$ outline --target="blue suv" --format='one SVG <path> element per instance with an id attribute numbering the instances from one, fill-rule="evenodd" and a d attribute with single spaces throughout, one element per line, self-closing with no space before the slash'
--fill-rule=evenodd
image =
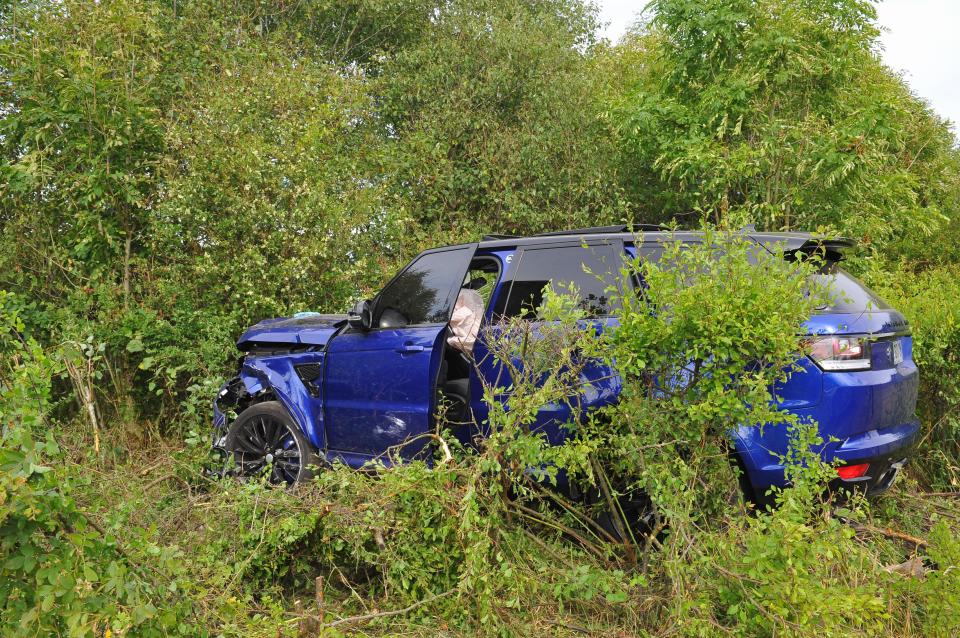
<path id="1" fill-rule="evenodd" d="M 659 260 L 665 241 L 702 242 L 702 234 L 643 227 L 599 227 L 522 237 L 486 236 L 481 242 L 426 250 L 392 278 L 373 300 L 359 302 L 348 315 L 304 314 L 260 322 L 246 331 L 236 344 L 244 354 L 238 375 L 223 386 L 214 404 L 215 447 L 232 456 L 240 473 L 268 473 L 272 482 L 292 484 L 309 478 L 314 468 L 337 460 L 357 469 L 372 460 L 411 459 L 425 453 L 440 404 L 448 407 L 445 418 L 457 437 L 468 445 L 482 430 L 488 410 L 482 399 L 483 381 L 496 384 L 496 365 L 475 333 L 453 334 L 459 305 L 471 301 L 477 321 L 489 324 L 503 317 L 532 316 L 548 283 L 563 287 L 572 284 L 593 316 L 608 325 L 616 323 L 616 309 L 607 295 L 611 285 L 623 290 L 635 284 L 621 280 L 621 265 L 633 258 Z M 833 291 L 831 302 L 806 321 L 810 353 L 800 361 L 802 369 L 776 390 L 784 409 L 817 422 L 825 440 L 824 459 L 839 462 L 837 483 L 874 493 L 890 486 L 916 441 L 919 428 L 915 413 L 918 379 L 908 325 L 903 316 L 836 265 L 852 242 L 817 238 L 809 234 L 744 232 L 760 248 L 790 256 L 799 251 L 823 255 L 831 266 L 822 274 Z M 784 486 L 784 469 L 779 460 L 788 447 L 785 428 L 742 427 L 733 434 L 734 454 L 745 475 L 748 496 L 762 497 L 771 486 Z M 599 364 L 587 368 L 594 390 L 579 403 L 586 411 L 617 401 L 620 378 Z M 561 444 L 572 416 L 569 404 L 545 405 L 536 423 L 552 443 Z"/>

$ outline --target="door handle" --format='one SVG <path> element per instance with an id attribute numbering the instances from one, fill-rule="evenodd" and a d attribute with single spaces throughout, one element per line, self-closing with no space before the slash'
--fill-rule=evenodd
<path id="1" fill-rule="evenodd" d="M 416 345 L 408 343 L 396 349 L 396 352 L 403 354 L 423 352 L 425 347 L 421 345 Z"/>

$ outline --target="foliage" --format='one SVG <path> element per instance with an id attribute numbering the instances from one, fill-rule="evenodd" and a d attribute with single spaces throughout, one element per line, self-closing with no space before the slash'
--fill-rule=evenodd
<path id="1" fill-rule="evenodd" d="M 956 227 L 945 218 L 960 202 L 960 160 L 949 131 L 876 60 L 872 5 L 866 2 L 738 2 L 666 1 L 653 4 L 654 17 L 617 48 L 595 40 L 596 14 L 575 0 L 506 3 L 468 0 L 438 7 L 416 0 L 381 3 L 179 3 L 113 1 L 102 3 L 15 2 L 3 15 L 0 54 L 3 104 L 0 202 L 2 287 L 23 290 L 32 308 L 22 316 L 38 339 L 104 343 L 97 386 L 100 408 L 125 423 L 169 423 L 174 413 L 196 427 L 202 398 L 231 366 L 229 343 L 244 326 L 268 316 L 303 310 L 344 310 L 423 246 L 493 231 L 529 232 L 563 226 L 675 219 L 694 225 L 701 212 L 734 226 L 751 220 L 769 228 L 829 225 L 882 249 L 941 264 L 952 253 Z M 911 233 L 895 232 L 908 221 Z"/>
<path id="2" fill-rule="evenodd" d="M 931 544 L 929 552 L 931 559 L 939 568 L 930 575 L 928 579 L 918 584 L 910 582 L 899 584 L 901 590 L 905 590 L 907 596 L 917 595 L 923 606 L 922 630 L 925 635 L 934 636 L 947 636 L 956 634 L 960 629 L 960 618 L 958 612 L 960 605 L 960 570 L 955 568 L 960 564 L 960 544 L 955 531 L 946 522 L 938 522 L 931 531 Z"/>
<path id="3" fill-rule="evenodd" d="M 599 86 L 590 56 L 595 22 L 591 11 L 574 2 L 456 3 L 441 10 L 416 0 L 389 3 L 170 3 L 114 0 L 104 3 L 16 3 L 3 15 L 0 66 L 4 75 L 0 203 L 2 287 L 25 290 L 36 308 L 24 320 L 51 339 L 105 343 L 99 372 L 112 383 L 97 390 L 113 394 L 122 421 L 167 420 L 179 408 L 193 422 L 199 400 L 229 368 L 231 340 L 254 320 L 300 310 L 343 310 L 426 244 L 477 234 L 486 226 L 524 231 L 617 218 L 627 207 L 606 177 L 614 168 L 611 138 L 598 122 L 582 124 Z"/>
<path id="4" fill-rule="evenodd" d="M 19 0 L 0 7 L 0 548 L 0 626 L 4 635 L 285 635 L 349 616 L 374 614 L 372 629 L 386 633 L 538 635 L 573 633 L 719 635 L 954 635 L 958 621 L 956 500 L 915 493 L 922 486 L 954 491 L 960 478 L 956 405 L 960 156 L 951 130 L 878 59 L 874 5 L 864 0 L 658 0 L 627 40 L 614 47 L 596 39 L 597 10 L 581 0 L 409 0 L 170 2 L 159 0 Z M 874 507 L 856 501 L 837 511 L 819 500 L 829 469 L 815 462 L 816 429 L 780 414 L 768 395 L 797 352 L 796 327 L 811 311 L 802 264 L 760 258 L 735 239 L 710 230 L 706 250 L 667 253 L 680 269 L 633 264 L 646 286 L 642 297 L 624 299 L 624 328 L 597 341 L 591 324 L 563 294 L 548 294 L 534 349 L 528 321 L 501 325 L 492 350 L 516 381 L 506 410 L 488 393 L 491 435 L 482 447 L 399 468 L 359 474 L 338 466 L 296 492 L 203 477 L 202 461 L 210 398 L 233 364 L 235 336 L 254 320 L 301 310 L 339 311 L 372 292 L 422 247 L 472 240 L 486 232 L 526 232 L 630 221 L 698 226 L 704 217 L 724 228 L 823 229 L 854 236 L 867 247 L 849 263 L 911 320 L 921 379 L 919 411 L 924 433 L 906 485 Z M 777 494 L 774 511 L 753 512 L 739 497 L 726 436 L 747 422 L 792 428 L 794 488 Z M 627 387 L 623 403 L 573 424 L 567 445 L 550 447 L 530 426 L 541 406 L 587 392 L 578 375 L 601 352 L 615 357 Z M 927 538 L 923 579 L 887 573 L 882 566 L 910 558 L 901 542 L 863 532 L 888 526 Z M 622 498 L 640 495 L 654 507 L 654 535 L 631 536 L 616 511 Z M 546 485 L 567 476 L 581 489 L 581 502 L 561 500 Z M 317 575 L 325 598 L 301 611 L 296 601 L 314 598 Z M 332 635 L 364 620 L 322 629 Z"/>
<path id="5" fill-rule="evenodd" d="M 77 477 L 63 477 L 51 464 L 63 463 L 63 456 L 47 420 L 50 398 L 50 380 L 57 364 L 33 341 L 22 338 L 23 322 L 8 308 L 9 294 L 0 294 L 0 349 L 7 363 L 0 369 L 0 427 L 2 431 L 0 458 L 0 629 L 5 636 L 68 635 L 94 636 L 109 632 L 133 632 L 142 636 L 192 635 L 181 621 L 186 610 L 166 597 L 179 595 L 177 580 L 157 580 L 154 569 L 133 561 L 112 535 L 108 535 L 80 509 L 70 493 L 81 488 Z M 177 552 L 148 543 L 142 547 L 152 563 L 165 567 L 173 564 Z"/>
<path id="6" fill-rule="evenodd" d="M 912 328 L 913 356 L 921 371 L 919 409 L 923 428 L 916 473 L 935 488 L 954 489 L 960 484 L 960 417 L 957 413 L 960 391 L 958 349 L 960 345 L 960 308 L 956 301 L 959 295 L 958 272 L 955 267 L 938 268 L 917 272 L 901 267 L 892 272 L 870 272 L 871 283 L 892 305 L 904 313 Z"/>
<path id="7" fill-rule="evenodd" d="M 382 93 L 382 116 L 397 138 L 390 182 L 424 226 L 455 229 L 460 235 L 495 229 L 501 232 L 528 232 L 622 220 L 630 207 L 609 176 L 617 170 L 610 132 L 591 116 L 603 84 L 589 53 L 595 49 L 596 18 L 586 6 L 561 0 L 521 3 L 480 0 L 451 4 L 439 10 L 429 38 L 403 50 L 385 65 L 376 90 Z"/>
<path id="8" fill-rule="evenodd" d="M 876 560 L 869 548 L 858 543 L 848 519 L 864 517 L 866 505 L 854 499 L 842 512 L 843 518 L 834 515 L 832 502 L 823 499 L 824 487 L 835 472 L 816 452 L 823 443 L 814 424 L 800 423 L 792 428 L 791 442 L 785 465 L 792 487 L 777 491 L 777 508 L 750 518 L 738 518 L 711 536 L 711 546 L 692 550 L 695 558 L 680 566 L 690 583 L 692 602 L 677 605 L 682 610 L 688 606 L 694 613 L 684 619 L 692 634 L 708 635 L 713 627 L 724 626 L 731 635 L 842 636 L 852 631 L 869 635 L 881 635 L 887 615 L 878 577 L 864 576 L 876 570 Z"/>
<path id="9" fill-rule="evenodd" d="M 660 265 L 637 257 L 631 266 L 635 278 L 642 283 L 644 294 L 624 297 L 624 315 L 606 350 L 620 373 L 634 382 L 627 385 L 623 400 L 612 410 L 623 429 L 611 443 L 614 449 L 651 450 L 618 470 L 629 476 L 642 477 L 654 458 L 667 474 L 645 477 L 643 487 L 656 496 L 660 491 L 691 496 L 706 470 L 685 463 L 683 449 L 712 450 L 692 458 L 726 463 L 722 444 L 740 426 L 788 427 L 796 421 L 793 416 L 778 410 L 770 397 L 770 388 L 789 377 L 799 349 L 797 334 L 818 303 L 822 291 L 810 288 L 811 266 L 760 251 L 750 241 L 707 229 L 701 245 L 691 247 L 667 239 Z M 686 517 L 703 508 L 703 503 L 670 504 L 676 515 Z"/>
<path id="10" fill-rule="evenodd" d="M 944 223 L 945 205 L 956 203 L 956 154 L 949 128 L 882 66 L 877 55 L 875 9 L 867 0 L 751 1 L 658 0 L 650 5 L 654 17 L 624 46 L 641 50 L 645 63 L 634 86 L 614 106 L 626 161 L 639 170 L 651 166 L 659 172 L 656 181 L 632 181 L 638 197 L 649 201 L 652 213 L 668 218 L 698 211 L 732 227 L 752 222 L 769 229 L 814 228 L 823 224 L 869 242 L 897 240 L 897 231 L 909 223 L 911 233 L 929 231 Z"/>

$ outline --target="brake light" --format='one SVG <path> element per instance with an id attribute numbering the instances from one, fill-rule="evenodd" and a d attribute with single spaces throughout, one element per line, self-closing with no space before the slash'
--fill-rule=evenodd
<path id="1" fill-rule="evenodd" d="M 862 477 L 865 475 L 868 469 L 869 465 L 868 463 L 841 466 L 837 468 L 837 472 L 840 478 L 847 480 Z"/>
<path id="2" fill-rule="evenodd" d="M 822 370 L 829 371 L 867 370 L 871 368 L 870 345 L 868 338 L 864 337 L 836 336 L 824 336 L 811 338 L 807 343 L 807 353 Z"/>

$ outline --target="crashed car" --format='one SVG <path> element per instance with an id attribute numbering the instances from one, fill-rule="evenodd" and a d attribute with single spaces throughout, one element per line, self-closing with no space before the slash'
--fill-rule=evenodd
<path id="1" fill-rule="evenodd" d="M 306 314 L 262 321 L 246 331 L 236 344 L 243 354 L 238 375 L 223 386 L 215 402 L 214 446 L 233 458 L 240 474 L 267 474 L 272 482 L 292 484 L 308 479 L 317 468 L 337 461 L 358 469 L 374 460 L 412 459 L 423 453 L 437 424 L 438 405 L 452 406 L 463 422 L 482 425 L 488 416 L 481 382 L 497 383 L 495 365 L 478 333 L 481 326 L 508 316 L 537 320 L 528 310 L 539 306 L 546 285 L 575 289 L 601 323 L 616 324 L 616 309 L 607 298 L 610 285 L 625 291 L 635 283 L 623 280 L 621 265 L 634 258 L 659 260 L 665 241 L 700 243 L 704 237 L 697 232 L 666 232 L 660 228 L 601 227 L 542 234 L 528 237 L 487 236 L 481 242 L 430 249 L 420 254 L 390 280 L 372 300 L 359 302 L 348 315 Z M 838 483 L 874 493 L 890 486 L 919 436 L 916 406 L 919 373 L 912 359 L 912 340 L 906 319 L 836 264 L 853 244 L 847 240 L 829 240 L 802 233 L 761 233 L 750 230 L 743 234 L 761 248 L 787 255 L 816 250 L 830 262 L 825 275 L 833 300 L 806 321 L 809 349 L 797 372 L 777 390 L 782 409 L 815 420 L 825 441 L 824 459 L 838 464 Z M 745 476 L 744 488 L 757 496 L 786 483 L 781 459 L 789 445 L 785 428 L 742 427 L 732 433 L 733 453 Z M 619 376 L 599 363 L 585 369 L 594 390 L 577 404 L 588 411 L 616 401 L 621 388 Z M 535 425 L 555 445 L 563 442 L 574 402 L 560 402 L 543 407 Z M 475 425 L 454 431 L 466 444 L 481 430 Z"/>

